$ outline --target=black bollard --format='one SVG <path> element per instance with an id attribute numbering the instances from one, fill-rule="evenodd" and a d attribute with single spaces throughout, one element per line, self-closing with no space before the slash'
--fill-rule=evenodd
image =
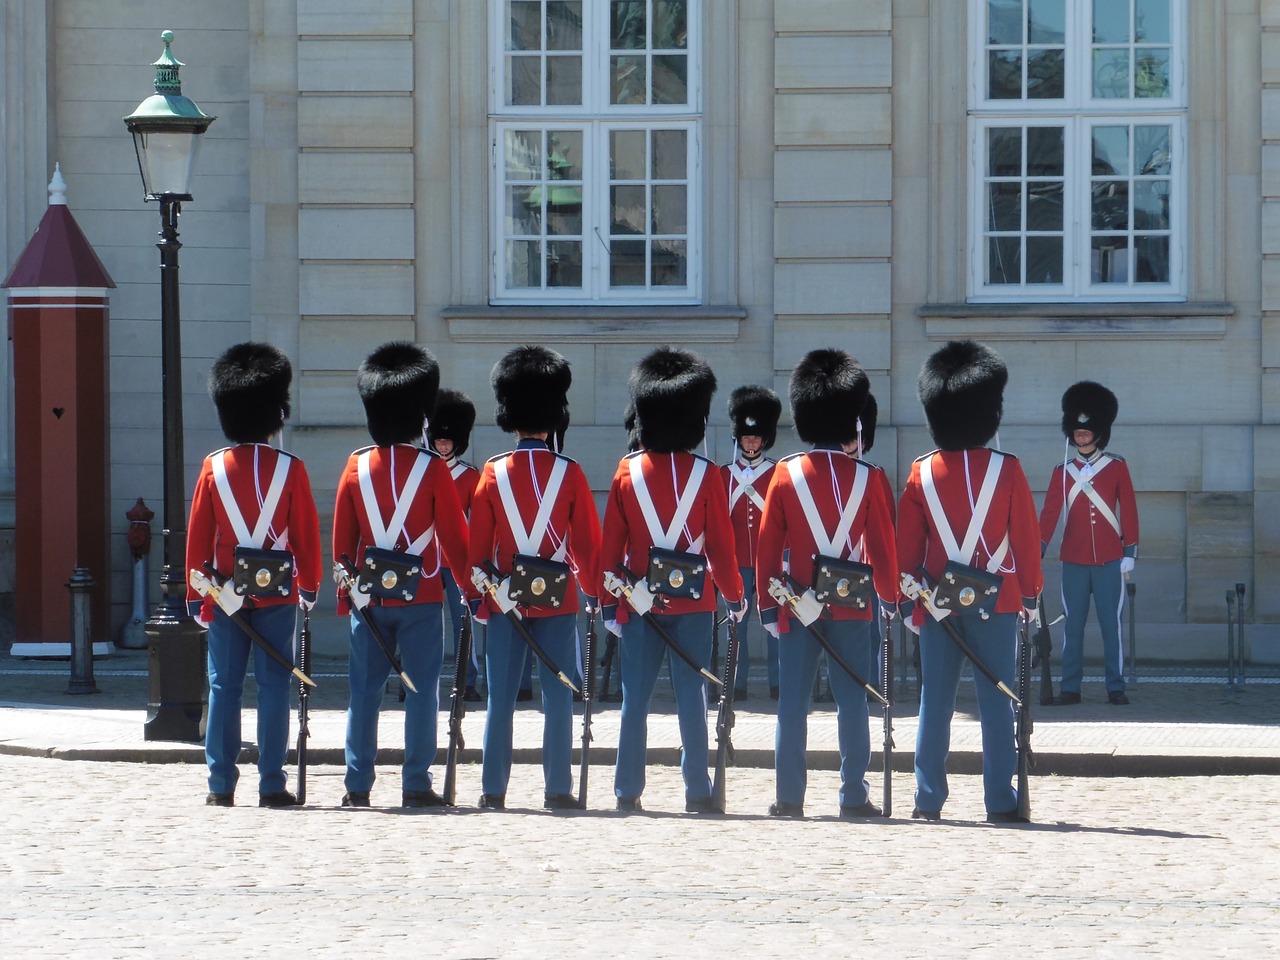
<path id="1" fill-rule="evenodd" d="M 82 694 L 95 694 L 101 692 L 95 682 L 93 664 L 93 644 L 91 636 L 91 591 L 95 583 L 87 568 L 76 566 L 66 585 L 70 593 L 71 661 L 71 673 L 67 693 L 75 695 Z"/>

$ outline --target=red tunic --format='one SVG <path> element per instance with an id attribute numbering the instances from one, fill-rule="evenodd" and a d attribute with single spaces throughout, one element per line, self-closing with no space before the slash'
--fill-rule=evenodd
<path id="1" fill-rule="evenodd" d="M 765 496 L 773 474 L 776 461 L 761 456 L 753 466 L 741 459 L 732 464 L 721 465 L 721 476 L 727 490 L 736 549 L 737 562 L 740 568 L 754 568 L 756 561 L 761 517 Z M 750 477 L 744 475 L 747 470 L 753 471 Z M 738 473 L 736 477 L 734 472 L 736 466 Z"/>
<path id="2" fill-rule="evenodd" d="M 229 577 L 234 569 L 234 550 L 239 543 L 217 487 L 213 466 L 216 457 L 222 460 L 232 495 L 249 532 L 255 529 L 278 462 L 283 456 L 289 465 L 282 493 L 270 522 L 265 543 L 244 545 L 292 551 L 294 559 L 294 590 L 288 597 L 266 597 L 253 600 L 258 607 L 298 602 L 300 595 L 314 603 L 320 582 L 322 559 L 318 516 L 305 466 L 300 459 L 266 444 L 242 444 L 213 452 L 204 459 L 193 493 L 186 543 L 186 569 L 200 569 L 210 561 L 219 574 Z M 201 598 L 188 583 L 187 599 L 190 612 L 206 623 L 211 621 L 215 604 L 212 598 Z"/>
<path id="3" fill-rule="evenodd" d="M 942 508 L 956 541 L 962 544 L 981 485 L 993 458 L 1003 458 L 1001 470 L 985 523 L 972 556 L 954 559 L 984 569 L 1007 535 L 1010 546 L 999 571 L 1004 577 L 995 612 L 1006 613 L 1033 607 L 1043 585 L 1038 527 L 1032 494 L 1017 458 L 981 447 L 965 451 L 935 451 L 915 461 L 901 499 L 898 520 L 898 569 L 920 581 L 920 567 L 924 568 L 932 585 L 939 578 L 949 559 L 926 501 L 921 478 L 921 465 L 929 460 Z"/>
<path id="4" fill-rule="evenodd" d="M 434 535 L 423 549 L 423 577 L 412 604 L 444 601 L 444 594 L 440 574 L 442 556 L 452 570 L 465 570 L 468 531 L 448 469 L 438 456 L 408 444 L 398 444 L 388 447 L 370 447 L 355 451 L 349 458 L 337 485 L 332 544 L 335 561 L 346 554 L 358 568 L 366 547 L 377 546 L 361 486 L 358 466 L 361 455 L 368 452 L 369 475 L 378 509 L 378 523 L 385 527 L 395 513 L 396 505 L 416 460 L 422 456 L 429 460 L 401 530 L 388 532 L 396 538 L 391 550 L 404 551 L 434 524 Z M 349 599 L 343 590 L 338 593 L 338 614 L 349 614 Z M 390 607 L 407 605 L 404 601 L 386 598 L 380 604 Z"/>
<path id="5" fill-rule="evenodd" d="M 1061 561 L 1089 565 L 1100 565 L 1128 556 L 1135 556 L 1139 535 L 1138 515 L 1133 485 L 1127 465 L 1121 457 L 1105 452 L 1092 466 L 1089 482 L 1119 523 L 1118 533 L 1106 515 L 1082 489 L 1076 492 L 1067 513 L 1062 540 L 1060 556 Z M 1065 497 L 1071 498 L 1078 482 L 1065 472 L 1062 464 L 1058 464 L 1053 471 L 1040 517 L 1040 540 L 1047 546 L 1055 532 Z M 1085 471 L 1087 464 L 1082 458 L 1077 457 L 1072 462 L 1078 471 Z"/>
<path id="6" fill-rule="evenodd" d="M 465 516 L 470 518 L 471 506 L 477 484 L 480 477 L 480 471 L 471 463 L 455 459 L 446 462 L 454 481 L 455 487 L 459 502 Z"/>
<path id="7" fill-rule="evenodd" d="M 733 529 L 729 514 L 727 493 L 716 464 L 689 452 L 662 454 L 640 451 L 623 458 L 612 482 L 606 505 L 601 560 L 601 572 L 614 572 L 625 563 L 637 577 L 644 577 L 648 564 L 649 548 L 655 543 L 644 518 L 631 473 L 631 461 L 639 457 L 645 484 L 660 522 L 669 523 L 675 514 L 678 492 L 683 493 L 698 460 L 707 465 L 687 519 L 671 549 L 705 553 L 714 584 L 728 604 L 737 606 L 743 599 L 743 584 L 737 561 Z M 661 613 L 675 615 L 716 609 L 715 591 L 706 590 L 698 600 L 667 597 Z M 626 603 L 619 603 L 618 620 L 625 623 L 629 610 Z M 704 541 L 700 550 L 690 549 L 700 537 Z"/>
<path id="8" fill-rule="evenodd" d="M 519 516 L 527 534 L 534 521 L 556 461 L 565 461 L 566 470 L 536 555 L 553 559 L 562 543 L 566 547 L 560 559 L 570 564 L 573 574 L 568 595 L 575 598 L 575 589 L 580 586 L 590 605 L 594 606 L 599 575 L 600 524 L 595 502 L 583 470 L 576 461 L 551 451 L 541 440 L 522 440 L 516 450 L 490 459 L 482 468 L 472 504 L 469 558 L 465 576 L 457 578 L 471 601 L 481 597 L 471 580 L 470 571 L 487 561 L 495 565 L 502 578 L 510 573 L 515 553 L 522 553 L 505 510 L 494 465 L 505 462 Z M 521 607 L 521 614 L 531 617 L 555 616 L 563 612 L 552 608 Z M 489 612 L 497 613 L 497 606 L 487 596 L 484 601 Z"/>
<path id="9" fill-rule="evenodd" d="M 880 483 L 883 472 L 849 456 L 837 449 L 817 449 L 805 454 L 797 454 L 779 461 L 766 499 L 757 564 L 757 587 L 762 618 L 767 623 L 777 616 L 780 632 L 789 632 L 787 610 L 781 609 L 767 590 L 771 579 L 783 580 L 783 552 L 788 549 L 790 575 L 802 591 L 813 585 L 814 559 L 821 553 L 872 565 L 875 590 L 885 605 L 896 606 L 898 593 L 895 538 L 889 499 L 886 495 L 887 481 Z M 828 539 L 834 535 L 856 482 L 865 486 L 846 537 L 835 544 L 837 554 L 817 542 L 792 475 L 792 463 L 798 463 L 817 512 L 818 527 Z M 873 611 L 832 605 L 828 610 L 834 620 L 869 620 Z"/>

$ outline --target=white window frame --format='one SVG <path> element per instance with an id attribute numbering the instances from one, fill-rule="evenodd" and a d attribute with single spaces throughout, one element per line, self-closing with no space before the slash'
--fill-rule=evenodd
<path id="1" fill-rule="evenodd" d="M 969 223 L 968 300 L 973 303 L 1090 301 L 1175 302 L 1187 300 L 1189 221 L 1186 65 L 1187 55 L 1187 0 L 1170 0 L 1170 96 L 1166 98 L 1093 98 L 1090 23 L 1092 0 L 1068 0 L 1064 98 L 1060 100 L 987 98 L 986 0 L 970 0 Z M 1091 282 L 1091 133 L 1094 127 L 1123 124 L 1169 125 L 1171 138 L 1169 277 L 1168 283 L 1137 283 L 1131 275 L 1125 282 L 1095 283 Z M 1005 126 L 1057 126 L 1064 128 L 1064 247 L 1063 284 L 987 284 L 986 142 L 989 128 Z"/>
<path id="2" fill-rule="evenodd" d="M 689 0 L 687 52 L 688 103 L 673 105 L 609 105 L 609 17 L 611 5 L 607 0 L 583 0 L 583 76 L 581 105 L 505 106 L 507 0 L 490 0 L 490 181 L 491 185 L 490 260 L 490 300 L 491 304 L 554 305 L 690 305 L 702 303 L 704 237 L 702 167 L 702 0 Z M 508 130 L 571 129 L 583 132 L 583 287 L 507 287 L 504 136 Z M 680 129 L 687 132 L 686 284 L 678 287 L 648 286 L 609 287 L 609 145 L 611 132 L 621 129 L 660 130 Z"/>

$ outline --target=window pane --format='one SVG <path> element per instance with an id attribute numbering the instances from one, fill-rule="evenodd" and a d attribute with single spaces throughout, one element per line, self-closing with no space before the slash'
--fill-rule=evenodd
<path id="1" fill-rule="evenodd" d="M 614 104 L 629 105 L 645 105 L 647 98 L 647 85 L 646 60 L 644 56 L 613 56 L 611 60 L 611 91 L 610 102 Z"/>
<path id="2" fill-rule="evenodd" d="M 1027 174 L 1034 176 L 1062 176 L 1064 172 L 1064 131 L 1062 127 L 1029 127 L 1027 131 Z"/>
<path id="3" fill-rule="evenodd" d="M 653 186 L 652 232 L 656 234 L 684 234 L 687 230 L 687 188 L 682 185 L 659 186 Z"/>
<path id="4" fill-rule="evenodd" d="M 1063 99 L 1065 90 L 1065 67 L 1064 50 L 1056 49 L 1027 49 L 1027 98 L 1032 99 Z"/>
<path id="5" fill-rule="evenodd" d="M 1170 13 L 1169 0 L 1136 0 L 1135 15 L 1135 40 L 1139 42 L 1158 43 L 1166 44 L 1171 42 Z"/>
<path id="6" fill-rule="evenodd" d="M 538 241 L 517 240 L 506 242 L 506 286 L 510 288 L 541 288 L 541 264 Z"/>
<path id="7" fill-rule="evenodd" d="M 1019 45 L 1023 42 L 1022 25 L 1022 6 L 1020 0 L 987 0 L 988 45 Z"/>
<path id="8" fill-rule="evenodd" d="M 687 133 L 683 130 L 657 130 L 652 133 L 653 165 L 653 178 L 657 180 L 683 180 L 687 178 L 688 159 L 687 154 Z"/>
<path id="9" fill-rule="evenodd" d="M 507 105 L 518 106 L 540 105 L 541 101 L 541 56 L 511 56 L 507 58 L 508 68 L 508 84 Z"/>
<path id="10" fill-rule="evenodd" d="M 1027 16 L 1028 28 L 1027 41 L 1032 44 L 1061 44 L 1065 42 L 1065 0 L 1029 0 Z"/>
<path id="11" fill-rule="evenodd" d="M 646 137 L 644 131 L 636 130 L 612 131 L 610 152 L 611 180 L 642 180 L 646 178 L 647 165 L 646 158 Z"/>
<path id="12" fill-rule="evenodd" d="M 1118 180 L 1114 181 L 1096 181 L 1093 186 L 1091 225 L 1094 231 L 1121 231 L 1129 229 L 1128 202 L 1129 190 L 1127 181 Z"/>
<path id="13" fill-rule="evenodd" d="M 566 50 L 579 51 L 583 49 L 582 21 L 582 0 L 547 0 L 547 50 Z"/>
<path id="14" fill-rule="evenodd" d="M 1093 43 L 1129 43 L 1131 39 L 1129 27 L 1130 4 L 1129 0 L 1093 0 Z"/>
<path id="15" fill-rule="evenodd" d="M 610 235 L 628 235 L 645 234 L 646 214 L 646 188 L 642 185 L 617 185 L 610 188 Z"/>
<path id="16" fill-rule="evenodd" d="M 1022 57 L 1020 52 L 1012 51 L 993 51 L 988 53 L 988 98 L 993 99 L 1022 99 Z"/>
<path id="17" fill-rule="evenodd" d="M 1171 151 L 1170 147 L 1171 129 L 1168 125 L 1139 125 L 1134 127 L 1135 161 L 1135 173 L 1142 175 L 1168 175 L 1171 171 Z"/>
<path id="18" fill-rule="evenodd" d="M 1018 128 L 990 128 L 988 132 L 988 177 L 1018 177 L 1022 175 L 1022 130 Z"/>
<path id="19" fill-rule="evenodd" d="M 687 286 L 687 241 L 659 240 L 654 242 L 651 269 L 651 283 L 655 286 Z"/>
<path id="20" fill-rule="evenodd" d="M 540 51 L 542 45 L 541 24 L 541 12 L 539 0 L 510 0 L 509 10 L 510 14 L 507 49 L 515 51 L 522 50 Z"/>
<path id="21" fill-rule="evenodd" d="M 1166 283 L 1170 282 L 1169 259 L 1169 236 L 1137 236 L 1135 240 L 1136 272 L 1136 281 L 1140 283 Z"/>
<path id="22" fill-rule="evenodd" d="M 647 34 L 645 14 L 645 0 L 616 0 L 612 3 L 611 18 L 611 49 L 638 49 L 642 50 L 646 48 Z"/>
<path id="23" fill-rule="evenodd" d="M 1031 231 L 1062 231 L 1064 226 L 1063 209 L 1063 185 L 1061 181 L 1029 181 L 1027 188 L 1027 217 L 1026 230 Z"/>
<path id="24" fill-rule="evenodd" d="M 611 243 L 610 266 L 610 285 L 615 287 L 626 286 L 635 286 L 644 287 L 646 283 L 646 273 L 645 260 L 646 242 L 642 240 L 633 240 L 627 241 L 615 240 Z"/>
<path id="25" fill-rule="evenodd" d="M 1166 98 L 1170 96 L 1170 52 L 1168 48 L 1146 48 L 1140 47 L 1135 49 L 1134 96 L 1140 98 Z"/>
<path id="26" fill-rule="evenodd" d="M 565 241 L 548 242 L 547 287 L 581 287 L 583 274 L 582 247 L 581 242 Z"/>
<path id="27" fill-rule="evenodd" d="M 1134 229 L 1149 230 L 1166 230 L 1170 228 L 1169 213 L 1169 203 L 1170 183 L 1166 180 L 1153 180 L 1134 183 Z"/>
<path id="28" fill-rule="evenodd" d="M 1121 49 L 1095 49 L 1093 56 L 1093 96 L 1100 99 L 1128 98 L 1130 94 L 1129 83 L 1129 48 Z"/>
<path id="29" fill-rule="evenodd" d="M 988 196 L 988 229 L 993 231 L 1016 232 L 1022 230 L 1022 189 L 1020 184 L 1015 182 L 999 182 L 990 184 Z"/>
<path id="30" fill-rule="evenodd" d="M 1121 126 L 1101 126 L 1093 128 L 1092 139 L 1092 175 L 1128 174 L 1130 170 L 1128 128 Z"/>
<path id="31" fill-rule="evenodd" d="M 687 75 L 688 57 L 682 54 L 677 55 L 655 55 L 652 60 L 653 80 L 652 103 L 657 104 L 683 104 L 688 102 L 688 88 Z"/>
<path id="32" fill-rule="evenodd" d="M 687 12 L 688 4 L 687 0 L 655 0 L 653 14 L 653 47 L 660 49 L 687 49 L 688 43 Z"/>
<path id="33" fill-rule="evenodd" d="M 1129 242 L 1127 237 L 1093 237 L 1091 247 L 1091 280 L 1092 284 L 1129 283 Z"/>
<path id="34" fill-rule="evenodd" d="M 549 154 L 547 160 L 546 174 L 550 179 L 582 181 L 583 171 L 581 163 L 583 138 L 582 132 L 577 130 L 558 130 L 550 133 Z"/>
<path id="35" fill-rule="evenodd" d="M 1051 237 L 1032 236 L 1027 239 L 1027 284 L 1062 284 L 1064 279 L 1063 239 L 1059 236 Z"/>
<path id="36" fill-rule="evenodd" d="M 988 242 L 987 283 L 992 284 L 1021 284 L 1021 242 L 1019 237 L 991 237 Z"/>
<path id="37" fill-rule="evenodd" d="M 552 105 L 578 105 L 582 103 L 582 58 L 578 56 L 555 56 L 547 58 L 547 104 Z"/>
<path id="38" fill-rule="evenodd" d="M 541 231 L 541 191 L 540 187 L 519 186 L 506 188 L 505 219 L 504 230 L 507 235 L 530 235 L 537 236 Z"/>
<path id="39" fill-rule="evenodd" d="M 505 133 L 504 146 L 505 161 L 504 173 L 506 180 L 536 180 L 540 178 L 543 167 L 542 158 L 542 131 L 538 130 L 509 131 Z"/>

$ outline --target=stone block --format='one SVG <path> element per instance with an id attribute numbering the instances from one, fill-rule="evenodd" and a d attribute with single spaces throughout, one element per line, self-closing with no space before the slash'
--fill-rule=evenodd
<path id="1" fill-rule="evenodd" d="M 780 259 L 826 259 L 889 258 L 892 251 L 892 213 L 889 205 L 805 206 L 784 206 L 776 207 L 774 215 L 774 255 Z"/>
<path id="2" fill-rule="evenodd" d="M 1251 487 L 1258 493 L 1280 491 L 1280 426 L 1272 425 L 1258 425 L 1253 428 L 1253 455 L 1254 477 Z"/>
<path id="3" fill-rule="evenodd" d="M 299 325 L 299 366 L 306 370 L 329 371 L 351 371 L 353 386 L 355 370 L 368 353 L 381 344 L 393 340 L 414 340 L 414 327 L 412 318 L 319 319 L 311 317 L 302 319 Z"/>
<path id="4" fill-rule="evenodd" d="M 776 40 L 774 54 L 774 85 L 779 89 L 890 87 L 892 82 L 892 39 L 888 36 L 841 36 L 781 36 Z"/>
<path id="5" fill-rule="evenodd" d="M 887 317 L 794 318 L 786 317 L 775 320 L 773 367 L 778 370 L 791 371 L 801 358 L 810 350 L 831 347 L 848 350 L 865 370 L 886 370 L 889 366 L 892 348 L 890 323 Z"/>
<path id="6" fill-rule="evenodd" d="M 413 34 L 413 0 L 379 0 L 375 3 L 353 4 L 348 0 L 297 0 L 297 32 L 299 36 L 409 36 Z"/>
<path id="7" fill-rule="evenodd" d="M 778 315 L 809 316 L 888 314 L 890 309 L 890 291 L 891 271 L 889 263 L 833 262 L 788 262 L 777 264 L 775 279 L 775 310 Z"/>
<path id="8" fill-rule="evenodd" d="M 773 13 L 775 28 L 778 32 L 888 31 L 892 22 L 892 0 L 776 0 Z"/>
<path id="9" fill-rule="evenodd" d="M 306 204 L 408 204 L 414 201 L 413 155 L 405 152 L 303 152 L 297 159 L 299 202 Z"/>
<path id="10" fill-rule="evenodd" d="M 889 201 L 893 196 L 893 156 L 890 149 L 874 148 L 863 149 L 811 150 L 779 150 L 774 153 L 774 195 L 777 202 L 848 202 Z"/>
<path id="11" fill-rule="evenodd" d="M 1249 491 L 1253 489 L 1254 468 L 1253 463 L 1253 427 L 1246 425 L 1236 426 L 1211 426 L 1203 429 L 1202 452 L 1202 474 L 1201 489 L 1205 491 Z"/>
<path id="12" fill-rule="evenodd" d="M 891 143 L 892 127 L 892 102 L 889 93 L 785 93 L 777 95 L 774 102 L 774 141 L 781 146 L 887 145 Z"/>
<path id="13" fill-rule="evenodd" d="M 299 276 L 299 306 L 302 314 L 324 316 L 412 316 L 414 308 L 413 267 L 407 263 L 371 263 L 302 263 Z"/>
<path id="14" fill-rule="evenodd" d="M 412 260 L 414 256 L 414 211 L 409 208 L 349 208 L 303 207 L 299 212 L 299 256 L 305 260 Z"/>
<path id="15" fill-rule="evenodd" d="M 1253 517 L 1254 505 L 1252 493 L 1188 493 L 1187 498 L 1187 544 L 1186 553 L 1189 563 L 1193 560 L 1225 558 L 1238 558 L 1246 564 L 1253 553 Z"/>
<path id="16" fill-rule="evenodd" d="M 340 40 L 317 39 L 298 41 L 298 89 L 302 92 L 342 92 L 346 93 L 409 92 L 413 90 L 413 43 L 408 40 Z"/>
<path id="17" fill-rule="evenodd" d="M 298 143 L 300 148 L 357 148 L 366 150 L 378 148 L 411 148 L 413 144 L 413 99 L 408 96 L 377 96 L 355 97 L 313 95 L 300 97 L 298 103 Z"/>

